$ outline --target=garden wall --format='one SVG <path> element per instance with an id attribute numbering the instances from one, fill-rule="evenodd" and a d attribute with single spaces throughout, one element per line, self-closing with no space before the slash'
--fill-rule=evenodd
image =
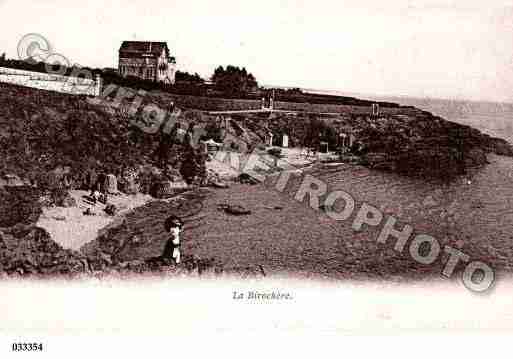
<path id="1" fill-rule="evenodd" d="M 70 77 L 15 69 L 0 67 L 0 82 L 8 83 L 28 87 L 50 91 L 54 91 L 63 93 L 79 95 L 98 96 L 100 95 L 101 83 L 101 79 L 98 75 L 95 80 L 75 77 Z"/>

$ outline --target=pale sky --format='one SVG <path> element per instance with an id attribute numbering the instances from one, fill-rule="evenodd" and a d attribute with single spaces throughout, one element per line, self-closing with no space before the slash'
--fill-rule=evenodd
<path id="1" fill-rule="evenodd" d="M 65 55 L 71 62 L 86 66 L 117 67 L 117 49 L 123 40 L 141 40 L 166 41 L 177 60 L 180 70 L 199 73 L 208 78 L 216 66 L 229 64 L 244 66 L 257 77 L 260 84 L 326 89 L 370 94 L 500 101 L 513 102 L 513 1 L 490 0 L 484 1 L 467 0 L 455 1 L 428 0 L 424 1 L 391 0 L 385 1 L 351 0 L 274 1 L 206 0 L 177 1 L 173 0 L 81 0 L 0 0 L 0 52 L 6 52 L 8 57 L 16 57 L 17 42 L 27 33 L 39 33 L 50 41 L 53 51 Z"/>

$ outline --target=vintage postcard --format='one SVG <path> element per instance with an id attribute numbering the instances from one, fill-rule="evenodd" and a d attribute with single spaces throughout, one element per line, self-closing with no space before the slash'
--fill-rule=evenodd
<path id="1" fill-rule="evenodd" d="M 509 333 L 513 322 L 513 1 L 390 0 L 179 1 L 175 0 L 129 1 L 0 0 L 0 356 L 11 358 L 30 352 L 49 357 L 213 355 L 218 336 L 250 334 L 250 344 L 234 339 L 220 346 L 237 348 L 238 356 L 250 357 L 260 350 L 273 356 L 282 335 L 298 335 L 280 356 L 317 355 L 327 332 L 350 354 L 382 355 L 383 336 L 431 333 L 447 355 L 492 355 L 495 347 L 470 338 L 463 347 L 441 338 L 459 334 Z M 406 348 L 403 354 L 429 355 L 420 345 L 402 342 L 392 346 Z M 377 335 L 376 343 L 347 337 Z M 301 351 L 302 344 L 313 344 L 314 349 Z"/>

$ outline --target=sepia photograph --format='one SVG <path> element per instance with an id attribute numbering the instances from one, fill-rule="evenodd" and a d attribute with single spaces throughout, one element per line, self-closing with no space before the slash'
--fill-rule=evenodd
<path id="1" fill-rule="evenodd" d="M 16 357 L 27 351 L 46 357 L 215 355 L 213 348 L 237 348 L 238 356 L 251 357 L 261 348 L 268 355 L 317 356 L 328 334 L 351 356 L 383 356 L 385 346 L 406 348 L 403 354 L 429 358 L 426 341 L 444 343 L 437 349 L 449 356 L 493 356 L 498 347 L 480 341 L 485 334 L 507 335 L 513 328 L 513 2 L 464 0 L 341 0 L 181 1 L 175 0 L 127 1 L 0 0 L 0 353 L 1 357 Z M 386 342 L 382 337 L 429 333 L 435 336 L 418 344 Z M 469 334 L 478 336 L 460 347 L 445 338 Z M 289 335 L 297 335 L 282 353 L 272 349 Z M 252 336 L 248 345 L 235 338 L 222 345 L 228 334 Z M 302 344 L 313 344 L 313 350 L 300 350 Z M 376 336 L 374 346 L 364 336 Z"/>

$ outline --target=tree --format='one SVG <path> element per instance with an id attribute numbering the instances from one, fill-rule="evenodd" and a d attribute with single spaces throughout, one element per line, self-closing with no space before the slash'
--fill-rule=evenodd
<path id="1" fill-rule="evenodd" d="M 197 73 L 191 74 L 187 72 L 185 72 L 177 71 L 175 77 L 176 81 L 179 82 L 188 82 L 196 84 L 200 84 L 204 83 L 204 79 Z"/>
<path id="2" fill-rule="evenodd" d="M 212 79 L 217 90 L 232 96 L 242 95 L 254 90 L 259 86 L 254 76 L 243 67 L 242 69 L 229 64 L 225 70 L 222 65 L 215 69 Z"/>
<path id="3" fill-rule="evenodd" d="M 310 116 L 309 120 L 304 123 L 303 135 L 302 140 L 302 144 L 307 147 L 314 148 L 320 148 L 320 142 L 328 142 L 330 148 L 335 148 L 338 143 L 338 135 L 336 130 L 330 125 L 324 121 L 319 119 L 314 116 Z"/>

